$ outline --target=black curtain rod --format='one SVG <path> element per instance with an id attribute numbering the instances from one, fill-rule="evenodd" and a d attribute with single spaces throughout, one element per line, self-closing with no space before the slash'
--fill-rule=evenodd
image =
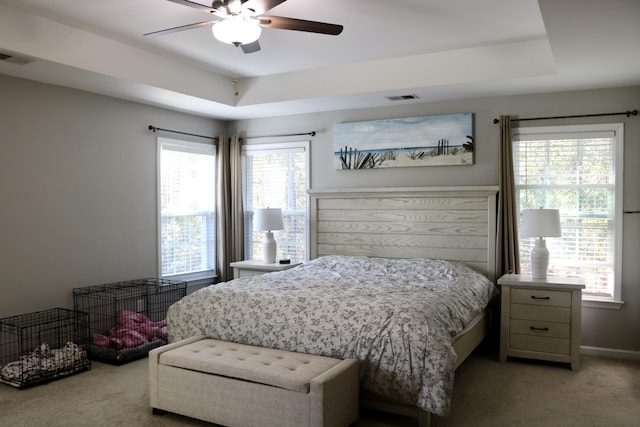
<path id="1" fill-rule="evenodd" d="M 541 117 L 529 118 L 511 119 L 510 122 L 529 121 L 539 120 L 558 119 L 576 118 L 595 117 L 604 116 L 625 115 L 628 117 L 638 115 L 638 110 L 636 110 L 623 112 L 594 114 L 580 115 L 561 116 Z M 496 124 L 500 122 L 500 119 L 494 118 L 492 123 Z"/>
<path id="2" fill-rule="evenodd" d="M 203 138 L 211 139 L 217 142 L 218 138 L 217 137 L 213 137 L 195 134 L 178 131 L 174 130 L 159 128 L 149 124 L 148 129 L 153 132 L 162 131 L 179 134 L 193 136 Z M 302 136 L 312 136 L 312 137 L 316 135 L 316 131 L 310 131 L 312 132 L 300 133 L 289 134 L 273 135 L 249 136 L 245 138 L 258 138 L 279 137 Z"/>
<path id="3" fill-rule="evenodd" d="M 271 135 L 251 136 L 247 136 L 244 138 L 249 139 L 259 138 L 280 137 L 301 136 L 312 136 L 312 137 L 316 135 L 316 131 L 310 131 L 312 132 L 300 133 L 291 134 Z"/>
<path id="4" fill-rule="evenodd" d="M 217 141 L 218 139 L 217 137 L 213 137 L 184 132 L 173 130 L 160 128 L 150 125 L 148 127 L 149 130 L 154 132 L 161 131 L 179 134 L 186 135 L 203 138 L 210 139 Z"/>

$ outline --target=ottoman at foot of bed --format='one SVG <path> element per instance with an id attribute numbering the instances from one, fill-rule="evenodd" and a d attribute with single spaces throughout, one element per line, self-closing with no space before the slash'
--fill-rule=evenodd
<path id="1" fill-rule="evenodd" d="M 192 337 L 152 350 L 149 354 L 149 370 L 150 404 L 155 415 L 159 411 L 168 411 L 218 424 L 230 426 L 290 427 L 346 427 L 357 420 L 359 413 L 359 366 L 357 360 L 349 359 L 345 360 L 226 342 L 202 337 Z"/>

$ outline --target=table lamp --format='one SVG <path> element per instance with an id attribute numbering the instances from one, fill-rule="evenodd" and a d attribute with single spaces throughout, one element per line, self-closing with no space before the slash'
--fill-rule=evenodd
<path id="1" fill-rule="evenodd" d="M 531 253 L 531 270 L 532 278 L 537 279 L 546 279 L 549 261 L 549 252 L 546 247 L 546 243 L 543 237 L 561 237 L 561 231 L 559 210 L 555 209 L 531 209 L 522 211 L 522 223 L 520 233 L 521 237 L 538 237 L 535 241 L 535 245 Z"/>
<path id="2" fill-rule="evenodd" d="M 277 245 L 272 232 L 274 230 L 283 230 L 284 226 L 282 212 L 281 208 L 267 208 L 263 209 L 256 209 L 254 213 L 254 229 L 258 231 L 266 231 L 262 242 L 263 246 L 263 255 L 265 263 L 275 263 L 276 259 Z"/>

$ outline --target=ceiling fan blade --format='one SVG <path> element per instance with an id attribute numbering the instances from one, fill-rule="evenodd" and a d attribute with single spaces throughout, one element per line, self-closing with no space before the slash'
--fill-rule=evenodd
<path id="1" fill-rule="evenodd" d="M 217 10 L 217 8 L 210 7 L 188 0 L 167 0 L 174 3 L 183 5 L 197 9 L 207 13 L 215 13 Z"/>
<path id="2" fill-rule="evenodd" d="M 245 44 L 240 45 L 240 46 L 245 54 L 253 53 L 258 51 L 261 49 L 258 40 L 255 41 L 251 43 Z"/>
<path id="3" fill-rule="evenodd" d="M 259 18 L 261 27 L 301 31 L 332 35 L 337 35 L 341 33 L 343 29 L 343 25 L 332 24 L 285 17 L 273 16 L 260 16 Z"/>
<path id="4" fill-rule="evenodd" d="M 144 36 L 148 36 L 152 37 L 164 35 L 202 27 L 203 27 L 219 21 L 206 21 L 202 22 L 180 26 L 148 33 L 142 35 Z"/>
<path id="5" fill-rule="evenodd" d="M 287 0 L 248 0 L 243 2 L 243 9 L 247 9 L 251 11 L 253 15 L 261 15 L 282 3 L 283 3 Z"/>

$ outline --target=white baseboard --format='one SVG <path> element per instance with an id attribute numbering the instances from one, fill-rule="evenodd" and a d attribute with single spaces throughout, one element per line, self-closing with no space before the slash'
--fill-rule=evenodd
<path id="1" fill-rule="evenodd" d="M 606 348 L 595 347 L 587 346 L 581 346 L 580 353 L 586 355 L 606 357 L 621 359 L 636 360 L 640 360 L 640 351 L 623 350 Z"/>

